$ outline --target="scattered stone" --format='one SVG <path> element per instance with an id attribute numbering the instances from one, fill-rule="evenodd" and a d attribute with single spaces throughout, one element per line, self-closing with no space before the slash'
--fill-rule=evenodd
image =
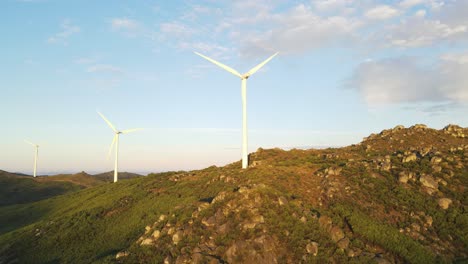
<path id="1" fill-rule="evenodd" d="M 172 237 L 172 240 L 175 245 L 176 245 L 181 241 L 183 236 L 183 232 L 181 230 L 177 231 Z"/>
<path id="2" fill-rule="evenodd" d="M 210 227 L 215 226 L 216 222 L 216 220 L 214 216 L 209 217 L 207 220 L 206 218 L 202 219 L 202 224 L 206 226 L 206 227 Z"/>
<path id="3" fill-rule="evenodd" d="M 427 126 L 424 124 L 416 124 L 411 127 L 409 128 L 416 129 L 427 129 Z"/>
<path id="4" fill-rule="evenodd" d="M 325 215 L 322 215 L 319 219 L 319 223 L 320 227 L 324 228 L 325 230 L 330 231 L 330 230 L 332 226 L 332 219 L 329 217 Z"/>
<path id="5" fill-rule="evenodd" d="M 255 223 L 264 223 L 265 221 L 264 222 L 264 217 L 261 215 L 254 215 L 256 216 L 252 217 L 252 221 Z"/>
<path id="6" fill-rule="evenodd" d="M 442 209 L 446 210 L 446 208 L 447 210 L 452 203 L 452 200 L 448 198 L 441 198 L 438 200 L 438 204 L 441 208 Z"/>
<path id="7" fill-rule="evenodd" d="M 221 201 L 225 199 L 227 194 L 225 191 L 221 191 L 223 192 L 218 193 L 218 195 L 213 199 L 211 203 L 213 204 L 217 202 Z"/>
<path id="8" fill-rule="evenodd" d="M 334 242 L 338 242 L 339 241 L 345 237 L 344 234 L 343 230 L 337 226 L 333 226 L 330 231 L 331 238 Z"/>
<path id="9" fill-rule="evenodd" d="M 401 183 L 407 183 L 409 179 L 409 175 L 408 174 L 404 172 L 400 172 L 398 177 L 398 181 Z"/>
<path id="10" fill-rule="evenodd" d="M 279 205 L 281 206 L 287 204 L 287 199 L 284 197 L 279 197 L 278 200 Z"/>
<path id="11" fill-rule="evenodd" d="M 442 158 L 438 157 L 432 157 L 431 160 L 432 165 L 433 164 L 437 164 L 441 162 L 442 160 Z"/>
<path id="12" fill-rule="evenodd" d="M 318 252 L 318 243 L 316 242 L 311 242 L 306 245 L 306 250 L 308 254 L 312 254 L 313 256 L 317 256 Z"/>
<path id="13" fill-rule="evenodd" d="M 338 248 L 345 249 L 347 249 L 349 245 L 350 241 L 348 238 L 344 238 L 340 240 L 340 242 L 339 240 L 337 244 Z"/>
<path id="14" fill-rule="evenodd" d="M 168 235 L 172 235 L 175 231 L 174 227 L 172 227 L 168 229 L 167 232 Z"/>
<path id="15" fill-rule="evenodd" d="M 433 218 L 430 216 L 426 216 L 426 221 L 425 226 L 431 227 L 433 222 Z"/>
<path id="16" fill-rule="evenodd" d="M 440 166 L 434 166 L 432 167 L 433 171 L 437 173 L 442 171 L 442 167 Z"/>
<path id="17" fill-rule="evenodd" d="M 429 188 L 437 190 L 438 188 L 438 184 L 436 180 L 431 176 L 429 175 L 424 174 L 420 176 L 419 180 L 423 186 Z"/>
<path id="18" fill-rule="evenodd" d="M 403 158 L 402 162 L 405 163 L 413 161 L 416 161 L 417 159 L 417 155 L 414 153 L 412 153 L 408 155 Z"/>
<path id="19" fill-rule="evenodd" d="M 159 220 L 160 222 L 166 220 L 167 216 L 163 214 L 164 215 L 160 215 Z"/>
<path id="20" fill-rule="evenodd" d="M 152 245 L 154 241 L 152 240 L 154 239 L 148 238 L 147 238 L 143 240 L 140 245 L 141 245 L 141 246 Z"/>
<path id="21" fill-rule="evenodd" d="M 130 254 L 128 252 L 122 251 L 123 252 L 119 252 L 117 253 L 115 258 L 117 259 L 125 257 L 126 257 Z"/>
<path id="22" fill-rule="evenodd" d="M 340 174 L 342 170 L 342 168 L 340 167 L 335 167 L 337 168 L 329 167 L 331 168 L 327 168 L 325 171 L 326 174 L 331 175 L 336 175 L 334 176 L 340 175 Z"/>
<path id="23" fill-rule="evenodd" d="M 152 235 L 152 236 L 154 239 L 158 239 L 159 238 L 161 233 L 160 232 L 159 230 L 155 230 Z"/>
<path id="24" fill-rule="evenodd" d="M 406 128 L 402 125 L 398 125 L 394 127 L 393 130 L 401 130 Z"/>

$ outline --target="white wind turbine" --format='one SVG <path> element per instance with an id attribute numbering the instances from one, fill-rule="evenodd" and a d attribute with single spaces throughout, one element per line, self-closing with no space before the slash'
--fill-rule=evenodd
<path id="1" fill-rule="evenodd" d="M 32 145 L 35 149 L 34 167 L 33 173 L 33 177 L 36 177 L 37 165 L 38 153 L 39 145 L 33 143 L 27 140 L 24 140 L 26 143 Z"/>
<path id="2" fill-rule="evenodd" d="M 132 132 L 139 130 L 141 130 L 141 128 L 130 129 L 126 130 L 118 131 L 115 127 L 104 115 L 99 112 L 98 113 L 109 126 L 113 131 L 115 134 L 109 150 L 108 157 L 108 159 L 112 151 L 114 144 L 116 145 L 115 148 L 115 159 L 114 178 L 114 182 L 117 182 L 118 178 L 118 160 L 119 140 L 119 136 L 120 134 L 124 134 Z"/>
<path id="3" fill-rule="evenodd" d="M 248 154 L 247 141 L 248 143 L 247 136 L 247 102 L 246 93 L 247 79 L 261 68 L 267 63 L 274 57 L 279 53 L 276 53 L 244 74 L 241 74 L 237 71 L 223 64 L 212 59 L 197 52 L 194 53 L 209 61 L 240 78 L 241 78 L 241 92 L 242 98 L 243 120 L 242 122 L 243 126 L 243 132 L 242 155 L 242 168 L 245 169 L 248 167 Z"/>

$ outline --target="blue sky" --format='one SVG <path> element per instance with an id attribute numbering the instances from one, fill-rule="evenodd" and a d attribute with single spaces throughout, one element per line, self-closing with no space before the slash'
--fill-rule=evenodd
<path id="1" fill-rule="evenodd" d="M 468 91 L 468 1 L 445 0 L 362 1 L 342 0 L 289 1 L 278 0 L 194 1 L 94 1 L 6 0 L 0 3 L 1 30 L 0 69 L 1 113 L 0 169 L 30 173 L 32 169 L 33 149 L 22 141 L 26 139 L 40 144 L 39 173 L 90 171 L 97 172 L 112 170 L 113 161 L 106 158 L 113 134 L 95 111 L 102 111 L 120 130 L 143 126 L 145 130 L 121 136 L 120 171 L 144 172 L 202 168 L 211 165 L 223 165 L 240 159 L 241 131 L 240 80 L 192 53 L 198 51 L 244 73 L 276 51 L 281 53 L 248 80 L 249 150 L 277 147 L 340 146 L 358 143 L 368 134 L 401 124 L 409 126 L 420 122 L 439 129 L 450 123 L 467 126 Z"/>

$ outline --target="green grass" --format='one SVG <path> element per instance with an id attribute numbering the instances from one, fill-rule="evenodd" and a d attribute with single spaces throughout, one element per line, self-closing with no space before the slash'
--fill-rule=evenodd
<path id="1" fill-rule="evenodd" d="M 29 177 L 24 177 L 4 176 L 0 174 L 0 207 L 3 206 L 22 203 L 28 203 L 71 192 L 77 191 L 84 188 L 82 186 L 68 182 L 48 181 L 50 182 L 39 182 Z"/>

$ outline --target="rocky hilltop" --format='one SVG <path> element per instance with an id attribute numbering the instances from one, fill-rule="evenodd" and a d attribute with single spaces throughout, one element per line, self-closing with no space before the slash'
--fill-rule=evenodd
<path id="1" fill-rule="evenodd" d="M 8 245 L 0 249 L 0 263 L 24 262 L 29 263 L 71 262 L 85 260 L 98 263 L 362 263 L 448 263 L 468 260 L 468 201 L 467 196 L 468 174 L 468 129 L 451 124 L 440 130 L 428 128 L 424 125 L 415 125 L 408 128 L 398 126 L 367 137 L 361 143 L 342 148 L 301 150 L 261 149 L 250 155 L 251 166 L 246 170 L 240 169 L 240 162 L 221 167 L 211 167 L 198 171 L 165 173 L 87 189 L 56 201 L 57 205 L 74 201 L 73 208 L 59 210 L 48 203 L 49 212 L 41 216 L 41 220 L 16 229 L 14 237 L 11 232 L 0 236 L 0 244 Z M 75 205 L 77 200 L 90 201 L 88 206 Z"/>
<path id="2" fill-rule="evenodd" d="M 170 215 L 163 214 L 154 222 L 145 227 L 144 233 L 128 251 L 121 252 L 116 256 L 123 261 L 133 255 L 138 258 L 155 255 L 164 256 L 165 263 L 253 263 L 346 262 L 350 261 L 365 262 L 373 260 L 379 263 L 428 263 L 467 258 L 467 238 L 468 224 L 466 191 L 468 176 L 467 169 L 468 129 L 450 125 L 441 130 L 430 129 L 423 125 L 416 125 L 409 128 L 400 126 L 371 135 L 359 144 L 340 149 L 283 151 L 278 149 L 268 150 L 260 149 L 251 155 L 252 167 L 245 173 L 234 170 L 220 170 L 207 180 L 206 185 L 223 184 L 227 188 L 214 196 L 201 199 L 188 218 L 180 219 L 177 213 Z M 201 176 L 183 172 L 169 179 L 177 182 L 192 181 Z M 147 253 L 142 253 L 138 247 L 144 247 Z"/>

